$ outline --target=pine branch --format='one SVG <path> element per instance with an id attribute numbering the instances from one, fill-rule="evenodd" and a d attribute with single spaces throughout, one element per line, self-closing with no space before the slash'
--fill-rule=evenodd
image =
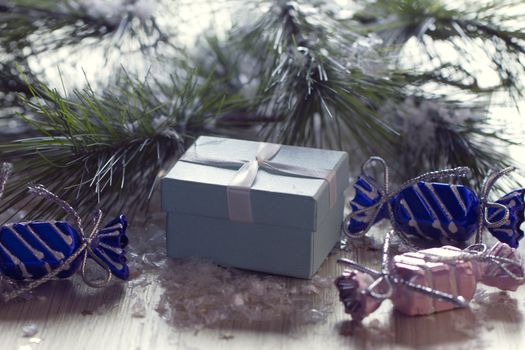
<path id="1" fill-rule="evenodd" d="M 401 50 L 411 39 L 416 39 L 423 57 L 427 56 L 420 65 L 426 65 L 427 71 L 432 73 L 428 78 L 456 75 L 456 78 L 436 79 L 438 83 L 465 88 L 471 87 L 473 93 L 478 94 L 485 91 L 506 90 L 515 99 L 521 98 L 524 85 L 522 76 L 525 72 L 525 34 L 523 25 L 525 18 L 521 1 L 470 1 L 466 3 L 450 3 L 439 0 L 405 0 L 397 1 L 378 0 L 366 1 L 363 9 L 354 18 L 366 24 L 367 28 L 382 37 L 386 45 L 398 45 L 401 62 L 404 56 Z M 496 73 L 498 80 L 487 85 L 482 90 L 477 83 L 472 84 L 472 77 L 480 77 L 479 69 L 480 65 Z M 453 67 L 455 72 L 449 72 Z"/>
<path id="2" fill-rule="evenodd" d="M 395 132 L 384 123 L 376 108 L 385 100 L 398 93 L 399 88 L 389 77 L 389 72 L 385 69 L 384 58 L 365 46 L 373 44 L 373 39 L 355 34 L 321 8 L 302 2 L 274 2 L 256 23 L 233 33 L 239 38 L 238 47 L 253 58 L 253 68 L 260 80 L 258 96 L 252 103 L 257 114 L 268 119 L 261 133 L 263 138 L 285 143 L 336 148 L 342 148 L 347 134 L 355 139 L 361 148 L 371 151 L 381 149 L 395 138 Z"/>
<path id="3" fill-rule="evenodd" d="M 420 73 L 404 71 L 392 73 L 387 69 L 379 70 L 376 63 L 387 65 L 389 61 L 384 52 L 378 51 L 363 46 L 374 44 L 374 37 L 361 37 L 337 22 L 308 9 L 318 9 L 295 3 L 289 4 L 278 3 L 253 25 L 236 30 L 226 45 L 213 41 L 213 54 L 207 53 L 204 57 L 212 57 L 207 71 L 214 75 L 220 88 L 237 95 L 246 86 L 258 85 L 257 97 L 243 96 L 251 103 L 252 109 L 243 104 L 234 114 L 220 117 L 241 125 L 260 125 L 263 121 L 262 136 L 276 139 L 281 142 L 350 149 L 354 159 L 377 153 L 390 161 L 401 181 L 423 172 L 452 166 L 469 165 L 474 171 L 473 185 L 479 184 L 490 169 L 508 165 L 511 161 L 505 151 L 510 142 L 506 142 L 502 129 L 495 132 L 486 117 L 486 104 L 465 105 L 442 96 L 426 93 L 420 97 L 408 97 L 412 94 L 422 94 L 419 87 L 434 81 L 482 95 L 494 91 L 489 88 L 482 87 L 470 72 L 454 65 L 443 65 L 438 70 Z M 374 123 L 367 123 L 371 118 L 390 126 L 398 136 L 381 138 L 381 129 Z M 429 124 L 433 131 L 422 138 L 416 134 Z M 419 101 L 407 108 L 407 101 Z M 246 83 L 240 83 L 242 75 Z"/>
<path id="4" fill-rule="evenodd" d="M 154 47 L 161 42 L 167 42 L 167 37 L 160 29 L 152 15 L 145 14 L 123 7 L 117 13 L 100 13 L 92 10 L 90 2 L 65 2 L 45 1 L 37 3 L 19 0 L 15 0 L 5 5 L 0 6 L 0 15 L 2 31 L 0 37 L 0 46 L 6 46 L 5 44 L 13 43 L 18 50 L 26 49 L 22 57 L 38 54 L 47 51 L 84 42 L 89 45 L 86 39 L 93 38 L 100 40 L 110 35 L 119 36 L 111 43 L 119 47 L 125 35 L 136 38 L 143 49 Z M 31 45 L 27 45 L 32 34 L 38 34 L 38 40 Z M 136 1 L 130 1 L 128 5 L 136 4 Z M 127 5 L 124 1 L 122 6 Z"/>
<path id="5" fill-rule="evenodd" d="M 39 136 L 0 145 L 0 160 L 14 162 L 16 176 L 8 183 L 5 196 L 0 205 L 0 211 L 13 206 L 31 209 L 27 217 L 53 217 L 62 213 L 42 202 L 34 204 L 25 189 L 28 183 L 41 183 L 79 209 L 82 215 L 89 215 L 96 207 L 105 210 L 128 210 L 131 217 L 139 209 L 144 210 L 162 174 L 199 132 L 203 131 L 212 114 L 218 111 L 223 100 L 222 96 L 213 97 L 209 93 L 212 82 L 198 80 L 194 74 L 190 73 L 184 76 L 172 76 L 170 86 L 174 86 L 169 95 L 158 94 L 163 87 L 159 85 L 152 86 L 129 78 L 118 86 L 101 96 L 94 93 L 89 84 L 82 90 L 75 90 L 73 96 L 67 97 L 41 84 L 37 87 L 29 86 L 33 98 L 22 97 L 23 103 L 41 117 L 36 119 L 21 116 Z"/>
<path id="6" fill-rule="evenodd" d="M 70 11 L 56 3 L 52 7 L 50 1 L 47 6 L 19 5 L 16 1 L 0 7 L 0 18 L 2 25 L 2 31 L 0 37 L 0 46 L 11 49 L 17 58 L 26 58 L 32 55 L 38 54 L 46 50 L 54 50 L 58 48 L 79 43 L 91 37 L 100 38 L 107 34 L 115 31 L 117 27 L 113 24 L 101 18 L 97 19 L 75 11 Z M 31 35 L 38 35 L 38 42 L 32 43 L 30 39 Z"/>
<path id="7" fill-rule="evenodd" d="M 512 141 L 503 125 L 498 127 L 488 119 L 486 109 L 482 103 L 463 103 L 442 98 L 417 97 L 410 97 L 399 103 L 386 103 L 381 111 L 389 122 L 398 126 L 398 130 L 402 136 L 395 146 L 396 156 L 389 161 L 389 165 L 393 168 L 399 181 L 404 181 L 425 172 L 449 167 L 462 166 L 468 166 L 472 171 L 472 176 L 468 180 L 468 184 L 480 190 L 483 179 L 492 171 L 499 170 L 515 164 L 510 158 L 507 151 L 508 146 L 517 144 Z M 509 189 L 516 184 L 508 180 L 505 188 Z"/>
<path id="8" fill-rule="evenodd" d="M 35 64 L 30 64 L 30 58 L 37 61 L 42 57 L 46 58 L 52 53 L 62 48 L 67 48 L 72 54 L 92 47 L 98 49 L 102 48 L 106 63 L 106 69 L 113 69 L 107 64 L 110 57 L 114 58 L 117 52 L 120 56 L 133 42 L 145 56 L 162 46 L 163 50 L 169 44 L 167 36 L 161 31 L 153 17 L 133 9 L 134 1 L 123 2 L 121 6 L 128 6 L 115 14 L 96 13 L 88 1 L 52 1 L 48 0 L 38 1 L 15 0 L 0 4 L 0 117 L 8 118 L 14 115 L 13 110 L 29 113 L 15 96 L 19 94 L 30 95 L 27 84 L 20 79 L 19 71 L 23 72 L 25 79 L 35 86 L 40 84 L 44 71 L 52 67 L 35 68 Z M 75 57 L 68 54 L 66 59 L 58 57 L 54 64 L 59 65 L 67 60 L 68 65 L 75 64 Z M 27 133 L 28 129 L 20 128 L 18 133 Z"/>

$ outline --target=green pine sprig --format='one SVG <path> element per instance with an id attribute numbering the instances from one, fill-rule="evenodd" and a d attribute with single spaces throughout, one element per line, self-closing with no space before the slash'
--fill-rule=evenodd
<path id="1" fill-rule="evenodd" d="M 407 57 L 403 50 L 409 43 L 418 43 L 420 61 L 416 67 L 408 67 L 412 70 L 407 78 L 428 83 L 433 81 L 446 86 L 477 94 L 490 93 L 500 90 L 506 91 L 515 101 L 523 96 L 525 65 L 525 30 L 523 18 L 523 2 L 514 0 L 504 1 L 485 1 L 447 2 L 440 0 L 403 0 L 397 1 L 375 0 L 362 2 L 364 7 L 354 17 L 364 25 L 368 32 L 377 33 L 384 41 L 385 45 L 398 48 L 398 62 L 403 64 Z M 495 77 L 489 82 L 483 81 L 484 75 L 494 73 Z M 485 73 L 480 73 L 480 67 L 484 69 Z M 408 55 L 414 55 L 413 49 Z"/>
<path id="2" fill-rule="evenodd" d="M 398 181 L 402 182 L 426 172 L 458 166 L 468 166 L 471 170 L 471 176 L 465 179 L 458 179 L 480 191 L 484 178 L 494 171 L 500 170 L 516 164 L 508 155 L 508 146 L 520 144 L 511 139 L 504 125 L 496 125 L 489 119 L 485 104 L 477 102 L 462 102 L 440 97 L 411 96 L 397 103 L 386 103 L 381 110 L 387 120 L 393 124 L 397 125 L 401 137 L 395 146 L 395 156 L 387 160 L 389 165 L 393 170 Z M 497 183 L 499 189 L 509 190 L 518 185 L 517 178 L 507 177 Z"/>
<path id="3" fill-rule="evenodd" d="M 396 95 L 400 88 L 391 76 L 383 61 L 378 71 L 365 65 L 373 63 L 374 57 L 361 57 L 360 43 L 368 43 L 369 38 L 357 34 L 332 17 L 331 13 L 324 11 L 322 6 L 305 2 L 280 2 L 271 2 L 268 8 L 255 23 L 232 32 L 238 42 L 237 47 L 247 53 L 252 60 L 252 68 L 259 80 L 258 95 L 251 103 L 258 116 L 257 120 L 266 119 L 261 131 L 261 137 L 284 143 L 335 148 L 343 148 L 347 137 L 351 137 L 361 149 L 373 152 L 383 148 L 396 137 L 395 131 L 385 123 L 377 112 L 377 108 L 383 101 Z M 384 60 L 371 48 L 362 55 L 375 55 L 378 61 Z"/>
<path id="4" fill-rule="evenodd" d="M 189 72 L 185 75 L 171 75 L 169 95 L 162 95 L 163 87 L 160 83 L 153 85 L 135 80 L 129 76 L 117 86 L 101 95 L 95 93 L 89 84 L 82 90 L 75 90 L 69 96 L 41 84 L 37 86 L 28 85 L 32 97 L 21 96 L 23 102 L 38 118 L 20 115 L 38 136 L 22 139 L 6 144 L 0 144 L 0 159 L 14 163 L 15 177 L 8 182 L 4 198 L 0 204 L 0 211 L 13 207 L 30 210 L 28 217 L 55 217 L 62 214 L 55 208 L 44 202 L 34 203 L 25 190 L 29 182 L 42 184 L 65 200 L 79 208 L 81 215 L 89 215 L 96 207 L 105 210 L 129 210 L 130 217 L 138 210 L 144 210 L 163 173 L 193 139 L 205 130 L 214 113 L 220 111 L 224 97 L 210 95 L 212 81 L 202 81 L 196 74 Z"/>
<path id="5" fill-rule="evenodd" d="M 73 6 L 74 2 L 53 1 L 47 0 L 38 1 L 15 0 L 0 4 L 0 108 L 16 107 L 20 109 L 24 107 L 14 96 L 15 93 L 30 95 L 27 85 L 20 77 L 18 73 L 21 69 L 25 77 L 31 84 L 38 85 L 44 69 L 54 69 L 64 63 L 64 58 L 57 57 L 53 67 L 36 68 L 30 64 L 30 59 L 38 58 L 65 48 L 74 52 L 74 50 L 94 48 L 103 51 L 106 65 L 109 58 L 129 48 L 132 41 L 144 56 L 158 53 L 156 49 L 174 46 L 169 41 L 167 35 L 160 29 L 155 18 L 138 19 L 130 12 L 120 13 L 118 18 L 110 18 L 91 14 L 85 6 Z M 67 64 L 75 63 L 68 60 Z"/>

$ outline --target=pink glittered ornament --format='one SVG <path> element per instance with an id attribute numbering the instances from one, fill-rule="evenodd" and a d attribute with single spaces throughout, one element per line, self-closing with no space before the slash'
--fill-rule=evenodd
<path id="1" fill-rule="evenodd" d="M 375 310 L 384 299 L 391 299 L 396 310 L 408 315 L 425 315 L 467 306 L 474 295 L 477 282 L 505 290 L 515 290 L 525 282 L 522 260 L 517 251 L 504 243 L 498 243 L 488 250 L 484 244 L 475 244 L 464 250 L 450 246 L 446 246 L 401 254 L 390 259 L 388 255 L 391 231 L 385 237 L 383 249 L 383 258 L 381 271 L 376 271 L 346 259 L 340 259 L 340 262 L 350 265 L 354 270 L 345 271 L 335 282 L 346 311 L 356 320 L 360 320 Z"/>
<path id="2" fill-rule="evenodd" d="M 395 256 L 392 258 L 391 272 L 400 278 L 418 285 L 424 286 L 456 296 L 460 296 L 467 300 L 471 300 L 476 289 L 477 277 L 475 271 L 476 267 L 469 261 L 439 262 L 430 262 L 425 259 L 429 255 L 447 258 L 453 258 L 463 252 L 459 249 L 452 247 L 442 247 L 407 253 Z M 408 315 L 424 315 L 456 308 L 457 304 L 427 295 L 406 286 L 402 285 L 394 289 L 392 301 L 396 310 Z"/>

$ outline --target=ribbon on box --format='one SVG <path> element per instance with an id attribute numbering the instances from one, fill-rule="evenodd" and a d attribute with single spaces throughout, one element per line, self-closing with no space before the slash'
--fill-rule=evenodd
<path id="1" fill-rule="evenodd" d="M 254 223 L 251 205 L 250 194 L 251 188 L 254 183 L 260 168 L 281 175 L 288 175 L 325 180 L 329 185 L 330 208 L 334 207 L 337 201 L 337 187 L 336 174 L 334 170 L 324 169 L 314 169 L 271 161 L 279 151 L 282 145 L 260 142 L 257 153 L 254 159 L 248 160 L 233 160 L 202 156 L 197 153 L 194 147 L 185 154 L 181 161 L 205 165 L 221 167 L 239 167 L 239 168 L 227 187 L 227 199 L 229 218 L 231 221 L 235 221 L 249 223 Z"/>

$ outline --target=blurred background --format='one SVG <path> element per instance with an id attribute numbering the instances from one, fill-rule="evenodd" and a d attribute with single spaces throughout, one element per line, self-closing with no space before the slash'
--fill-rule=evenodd
<path id="1" fill-rule="evenodd" d="M 28 182 L 41 183 L 87 213 L 95 208 L 140 211 L 146 208 L 162 176 L 198 135 L 205 134 L 345 150 L 349 152 L 355 175 L 362 161 L 373 154 L 385 158 L 398 182 L 427 171 L 462 165 L 471 167 L 473 175 L 464 181 L 477 188 L 488 172 L 512 165 L 524 168 L 525 156 L 521 147 L 525 125 L 522 117 L 525 64 L 525 4 L 521 1 L 371 0 L 294 1 L 176 0 L 82 0 L 57 1 L 37 0 L 0 0 L 0 159 L 15 164 L 15 176 L 8 184 L 0 211 L 15 205 L 23 209 L 31 202 L 27 216 L 58 215 L 52 207 L 29 199 L 25 189 Z M 501 183 L 502 190 L 518 185 L 522 178 L 518 174 Z"/>

